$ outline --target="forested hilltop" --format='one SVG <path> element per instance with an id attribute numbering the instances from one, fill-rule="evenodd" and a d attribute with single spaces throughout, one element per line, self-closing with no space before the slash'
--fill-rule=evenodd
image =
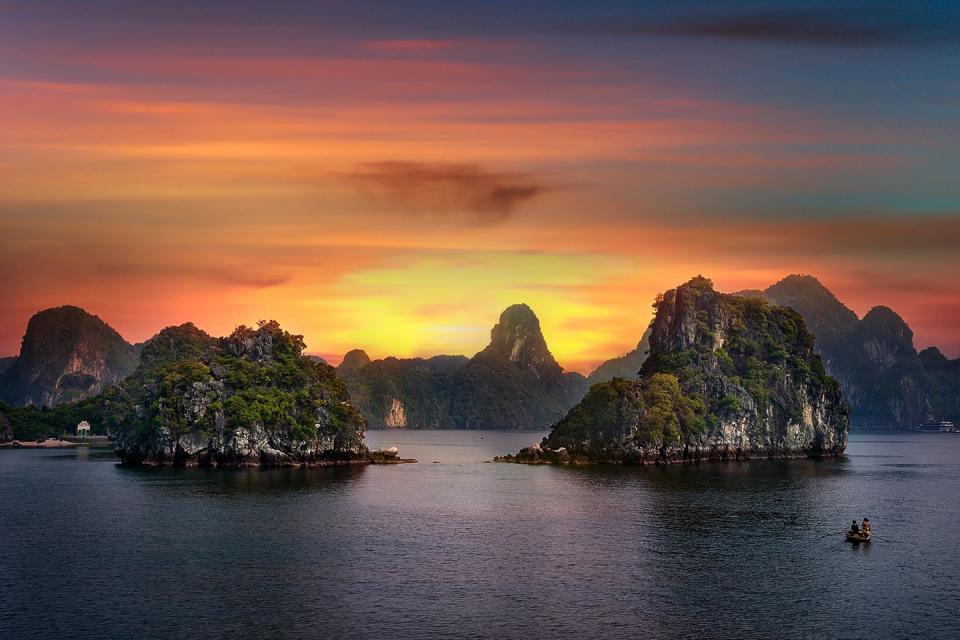
<path id="1" fill-rule="evenodd" d="M 165 329 L 144 346 L 139 365 L 131 377 L 101 396 L 109 434 L 115 439 L 118 455 L 127 463 L 194 465 L 229 467 L 256 465 L 320 465 L 364 460 L 368 451 L 363 443 L 364 427 L 360 414 L 349 403 L 345 388 L 332 369 L 303 355 L 303 337 L 285 332 L 276 322 L 261 322 L 257 328 L 240 326 L 227 338 L 213 338 L 190 324 Z"/>

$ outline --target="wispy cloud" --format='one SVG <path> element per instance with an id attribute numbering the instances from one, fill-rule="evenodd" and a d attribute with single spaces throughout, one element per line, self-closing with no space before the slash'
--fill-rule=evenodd
<path id="1" fill-rule="evenodd" d="M 622 23 L 575 27 L 574 30 L 617 35 L 667 36 L 781 43 L 855 47 L 918 46 L 960 42 L 960 24 L 946 20 L 937 20 L 893 12 L 838 10 L 784 10 L 690 15 L 662 21 Z"/>
<path id="2" fill-rule="evenodd" d="M 404 161 L 388 161 L 362 164 L 347 176 L 365 193 L 396 209 L 409 212 L 448 215 L 466 214 L 476 224 L 490 225 L 505 222 L 520 204 L 536 197 L 546 189 L 545 185 L 531 174 L 515 172 L 498 172 L 473 164 L 408 162 Z"/>

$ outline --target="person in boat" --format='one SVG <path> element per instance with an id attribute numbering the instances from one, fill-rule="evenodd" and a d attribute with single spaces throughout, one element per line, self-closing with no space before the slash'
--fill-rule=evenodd
<path id="1" fill-rule="evenodd" d="M 863 533 L 869 535 L 871 531 L 871 526 L 870 522 L 868 518 L 864 518 L 863 523 L 861 529 Z"/>
<path id="2" fill-rule="evenodd" d="M 856 535 L 860 534 L 860 528 L 855 518 L 852 522 L 850 529 L 850 533 Z"/>

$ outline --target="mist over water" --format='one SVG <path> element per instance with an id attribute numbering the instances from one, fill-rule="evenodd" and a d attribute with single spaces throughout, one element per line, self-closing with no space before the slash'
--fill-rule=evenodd
<path id="1" fill-rule="evenodd" d="M 110 450 L 0 450 L 0 590 L 0 638 L 193 638 L 555 637 L 894 638 L 950 638 L 959 637 L 960 559 L 954 540 L 960 516 L 960 436 L 948 434 L 851 435 L 847 459 L 639 468 L 560 468 L 484 463 L 540 439 L 543 434 L 463 431 L 369 431 L 369 446 L 396 446 L 420 464 L 312 470 L 235 471 L 130 469 L 118 466 Z M 857 546 L 844 542 L 841 532 L 851 519 L 867 516 L 874 524 L 874 542 Z"/>

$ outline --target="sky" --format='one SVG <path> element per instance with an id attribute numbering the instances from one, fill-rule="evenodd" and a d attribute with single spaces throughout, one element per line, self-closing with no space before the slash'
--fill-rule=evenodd
<path id="1" fill-rule="evenodd" d="M 373 357 L 477 352 L 504 307 L 524 301 L 536 311 L 553 354 L 567 368 L 583 372 L 634 347 L 651 318 L 654 295 L 702 273 L 723 290 L 765 287 L 790 273 L 812 273 L 860 315 L 879 303 L 894 308 L 912 325 L 918 347 L 937 345 L 952 358 L 960 354 L 960 4 L 943 2 L 528 2 L 470 1 L 234 2 L 0 1 L 0 355 L 16 354 L 29 316 L 43 308 L 73 303 L 97 314 L 131 341 L 143 341 L 165 326 L 191 321 L 216 336 L 269 317 L 305 337 L 309 350 L 336 362 L 348 348 L 362 347 Z"/>

